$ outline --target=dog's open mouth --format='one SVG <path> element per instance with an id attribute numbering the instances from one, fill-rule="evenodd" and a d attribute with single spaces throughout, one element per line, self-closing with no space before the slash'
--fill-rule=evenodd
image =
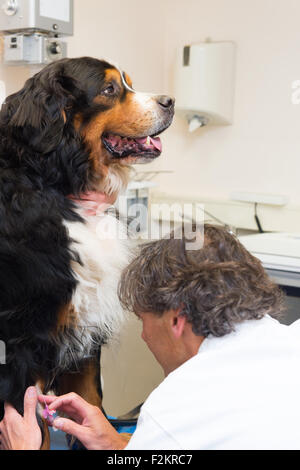
<path id="1" fill-rule="evenodd" d="M 161 154 L 162 150 L 162 145 L 161 141 L 159 137 L 155 137 L 149 136 L 141 138 L 132 138 L 122 137 L 117 135 L 111 134 L 103 134 L 102 139 L 103 143 L 106 149 L 113 157 L 118 158 L 124 158 L 129 156 L 138 158 L 142 157 L 151 159 L 157 157 Z"/>

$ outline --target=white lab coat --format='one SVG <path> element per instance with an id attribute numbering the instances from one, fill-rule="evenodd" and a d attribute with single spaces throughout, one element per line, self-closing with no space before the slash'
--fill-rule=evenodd
<path id="1" fill-rule="evenodd" d="M 186 449 L 300 449 L 300 319 L 290 326 L 283 325 L 267 316 L 260 320 L 252 320 L 237 324 L 234 332 L 219 338 L 210 335 L 200 346 L 198 354 L 171 373 L 149 396 L 142 408 L 136 431 L 125 450 L 144 449 L 177 450 Z"/>

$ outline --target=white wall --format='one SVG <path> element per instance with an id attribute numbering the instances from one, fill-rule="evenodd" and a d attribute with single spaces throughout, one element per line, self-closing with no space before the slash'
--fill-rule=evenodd
<path id="1" fill-rule="evenodd" d="M 151 0 L 151 5 L 148 0 L 115 0 L 108 2 L 97 0 L 74 0 L 75 10 L 75 26 L 74 37 L 69 39 L 69 57 L 76 57 L 86 55 L 108 59 L 117 64 L 131 76 L 135 88 L 140 91 L 161 92 L 164 73 L 164 52 L 163 31 L 165 27 L 165 18 L 161 0 Z"/>
<path id="2" fill-rule="evenodd" d="M 191 43 L 204 41 L 208 36 L 213 40 L 234 40 L 237 44 L 237 65 L 234 126 L 203 128 L 190 135 L 185 124 L 180 118 L 176 118 L 172 127 L 164 136 L 164 156 L 153 165 L 156 169 L 173 170 L 175 174 L 160 177 L 160 189 L 175 196 L 202 199 L 227 200 L 231 191 L 238 190 L 286 194 L 290 196 L 292 206 L 300 206 L 299 176 L 300 172 L 300 105 L 291 104 L 292 82 L 300 79 L 300 62 L 299 58 L 300 36 L 299 20 L 300 14 L 300 0 L 164 0 L 166 8 L 165 29 L 164 91 L 172 91 L 172 70 L 176 47 Z"/>
<path id="3" fill-rule="evenodd" d="M 0 63 L 0 81 L 4 81 L 6 90 L 6 95 L 10 95 L 23 87 L 24 83 L 29 77 L 29 70 L 24 67 L 5 67 Z"/>

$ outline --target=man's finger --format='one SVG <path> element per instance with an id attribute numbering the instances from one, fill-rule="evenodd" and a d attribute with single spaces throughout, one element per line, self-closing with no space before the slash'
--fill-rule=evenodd
<path id="1" fill-rule="evenodd" d="M 36 388 L 32 386 L 27 389 L 24 398 L 24 417 L 25 421 L 32 422 L 36 423 L 36 411 L 37 403 L 38 401 Z"/>
<path id="2" fill-rule="evenodd" d="M 57 399 L 57 396 L 53 395 L 44 395 L 40 394 L 42 395 L 38 395 L 38 400 L 41 404 L 45 404 L 46 403 L 48 405 L 52 403 L 53 401 Z"/>
<path id="3" fill-rule="evenodd" d="M 88 412 L 91 407 L 91 405 L 86 402 L 86 401 L 76 394 L 70 393 L 70 394 L 59 397 L 49 405 L 49 409 L 56 410 L 62 410 L 63 412 L 64 407 L 72 407 L 74 411 L 78 415 L 83 418 L 87 415 Z"/>
<path id="4" fill-rule="evenodd" d="M 74 435 L 77 439 L 81 440 L 85 438 L 86 438 L 86 430 L 83 426 L 78 424 L 71 420 L 64 418 L 56 418 L 53 423 L 53 427 L 54 427 L 68 434 Z"/>

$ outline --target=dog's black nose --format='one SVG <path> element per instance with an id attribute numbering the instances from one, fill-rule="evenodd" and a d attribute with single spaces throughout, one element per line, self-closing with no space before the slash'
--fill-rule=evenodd
<path id="1" fill-rule="evenodd" d="M 165 95 L 160 95 L 162 96 L 158 96 L 157 99 L 159 105 L 166 109 L 168 109 L 174 106 L 175 102 L 175 99 L 169 96 Z"/>

